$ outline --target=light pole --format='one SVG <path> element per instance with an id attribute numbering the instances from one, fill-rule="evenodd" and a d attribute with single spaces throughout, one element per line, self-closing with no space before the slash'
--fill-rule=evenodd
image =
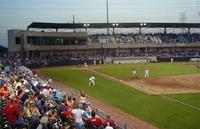
<path id="1" fill-rule="evenodd" d="M 85 32 L 87 32 L 87 28 L 91 25 L 89 24 L 84 24 L 85 30 Z"/>
<path id="2" fill-rule="evenodd" d="M 109 32 L 109 9 L 108 5 L 109 7 L 108 0 L 106 0 L 106 6 L 107 20 L 107 33 L 106 44 L 108 44 L 108 40 Z"/>
<path id="3" fill-rule="evenodd" d="M 113 28 L 113 35 L 115 39 L 115 43 L 116 42 L 115 29 L 115 28 L 119 26 L 119 24 L 117 22 L 116 24 L 112 24 Z"/>
<path id="4" fill-rule="evenodd" d="M 120 25 L 117 23 L 116 24 L 114 23 L 112 24 L 113 28 L 113 34 L 115 41 L 116 44 L 116 39 L 115 30 L 114 29 Z M 119 58 L 119 42 L 117 45 L 117 50 L 116 54 Z"/>

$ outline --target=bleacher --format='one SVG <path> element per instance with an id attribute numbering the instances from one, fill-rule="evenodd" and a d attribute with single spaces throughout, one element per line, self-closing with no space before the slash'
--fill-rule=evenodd
<path id="1" fill-rule="evenodd" d="M 11 57 L 6 56 L 7 60 L 0 60 L 8 65 L 5 66 L 10 67 L 6 71 L 4 68 L 2 73 L 1 71 L 0 82 L 2 80 L 8 84 L 7 87 L 9 88 L 10 92 L 9 96 L 0 95 L 0 107 L 1 111 L 0 118 L 0 129 L 35 129 L 41 125 L 51 129 L 75 129 L 74 119 L 73 117 L 67 116 L 63 114 L 64 112 L 61 107 L 64 96 L 74 98 L 76 99 L 78 95 L 76 95 L 70 92 L 61 91 L 55 88 L 55 86 L 52 82 L 52 80 L 44 80 L 37 76 L 37 74 L 29 69 L 23 66 L 18 67 L 17 64 L 13 64 L 13 61 Z M 15 100 L 14 103 L 18 104 L 21 112 L 17 119 L 14 123 L 6 121 L 6 115 L 4 109 L 13 97 L 11 97 L 13 92 Z M 38 108 L 41 115 L 40 116 L 34 115 L 30 118 L 25 116 L 24 113 L 26 105 L 29 101 L 34 101 L 34 106 L 35 104 L 36 110 Z M 98 116 L 104 121 L 107 115 L 106 113 L 90 105 L 93 111 L 95 111 Z M 126 129 L 127 125 L 122 122 L 115 122 L 113 129 Z M 87 123 L 85 123 L 85 128 L 92 129 L 103 129 L 106 127 L 102 126 L 100 128 L 95 126 Z M 44 105 L 47 104 L 49 109 L 45 112 L 42 113 L 41 107 L 42 103 L 41 101 L 44 101 Z M 20 88 L 15 86 L 22 82 L 23 82 L 21 86 L 24 92 L 20 98 Z M 53 92 L 48 92 L 50 94 L 44 94 L 47 92 L 41 92 L 43 88 L 43 90 L 47 88 L 47 85 L 52 87 L 48 87 Z M 56 117 L 55 121 L 50 118 L 52 117 L 48 115 L 55 111 Z M 88 119 L 90 116 L 89 112 L 83 111 L 88 114 L 86 114 L 85 119 Z M 12 80 L 12 76 L 13 77 L 21 78 L 21 80 Z M 39 107 L 38 102 L 41 102 Z M 26 99 L 24 101 L 24 95 Z M 36 101 L 34 97 L 37 97 Z M 74 101 L 75 103 L 79 101 Z M 32 107 L 29 108 L 32 109 Z"/>
<path id="2" fill-rule="evenodd" d="M 123 33 L 116 33 L 118 34 L 110 35 L 109 36 L 108 35 L 109 43 L 115 43 L 113 44 L 120 43 L 130 44 L 137 43 L 154 43 L 158 44 L 171 43 L 199 43 L 200 41 L 200 33 L 190 33 L 192 34 L 184 33 L 166 33 L 168 34 L 160 33 L 127 33 L 129 34 Z M 89 42 L 92 43 L 105 43 L 107 36 L 104 34 L 93 34 L 89 36 Z"/>

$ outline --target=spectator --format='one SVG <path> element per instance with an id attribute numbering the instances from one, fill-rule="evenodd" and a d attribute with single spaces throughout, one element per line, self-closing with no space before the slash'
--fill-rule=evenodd
<path id="1" fill-rule="evenodd" d="M 106 119 L 103 123 L 104 127 L 111 126 L 111 127 L 115 127 L 115 121 L 112 119 L 111 118 L 108 114 L 106 117 Z"/>
<path id="2" fill-rule="evenodd" d="M 3 115 L 4 113 L 6 117 L 6 121 L 13 123 L 16 122 L 16 121 L 18 118 L 20 114 L 20 111 L 18 103 L 15 102 L 15 98 L 12 98 L 9 103 L 5 106 L 3 110 Z"/>
<path id="3" fill-rule="evenodd" d="M 80 92 L 80 96 L 78 98 L 80 104 L 87 103 L 88 99 L 88 97 L 82 89 Z"/>
<path id="4" fill-rule="evenodd" d="M 75 119 L 76 128 L 79 129 L 84 129 L 84 122 L 82 118 L 83 118 L 84 110 L 80 109 L 78 103 L 75 103 L 73 106 L 73 110 L 71 111 L 73 115 L 74 121 Z"/>
<path id="5" fill-rule="evenodd" d="M 0 96 L 1 96 L 3 100 L 7 100 L 6 99 L 10 93 L 9 89 L 6 83 L 4 83 L 2 87 L 0 89 Z"/>
<path id="6" fill-rule="evenodd" d="M 96 114 L 93 110 L 91 113 L 92 118 L 86 119 L 86 123 L 89 123 L 95 126 L 95 127 L 102 128 L 103 127 L 103 123 L 100 117 L 96 117 Z"/>

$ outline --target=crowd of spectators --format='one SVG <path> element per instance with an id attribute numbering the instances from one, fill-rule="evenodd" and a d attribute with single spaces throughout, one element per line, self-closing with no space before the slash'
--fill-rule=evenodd
<path id="1" fill-rule="evenodd" d="M 98 116 L 91 104 L 88 97 L 84 91 L 81 91 L 78 97 L 70 93 L 71 92 L 62 91 L 54 87 L 52 79 L 44 80 L 39 78 L 36 71 L 32 71 L 27 68 L 23 66 L 17 66 L 20 64 L 15 62 L 21 58 L 17 56 L 13 57 L 7 56 L 2 57 L 0 60 L 0 107 L 2 110 L 0 113 L 0 128 L 21 129 L 77 129 L 109 129 L 118 128 L 115 123 L 116 122 L 109 117 L 103 119 L 102 117 Z"/>
<path id="2" fill-rule="evenodd" d="M 107 35 L 105 34 L 94 34 L 89 36 L 89 42 L 94 43 L 105 43 L 107 39 L 108 38 L 108 42 L 111 43 L 155 43 L 159 44 L 166 43 L 193 43 L 200 42 L 200 33 L 190 33 L 192 34 L 184 33 L 177 33 L 179 34 L 173 33 L 166 33 L 168 34 L 162 33 L 146 33 L 148 34 L 140 33 L 127 33 L 129 34 L 121 33 L 116 33 L 118 34 L 109 35 L 107 38 Z"/>
<path id="3" fill-rule="evenodd" d="M 26 66 L 35 67 L 33 66 L 40 67 L 53 66 L 70 65 L 83 65 L 86 61 L 87 63 L 88 64 L 94 64 L 94 61 L 99 64 L 101 64 L 102 60 L 102 58 L 99 54 L 99 56 L 95 56 L 81 55 L 71 56 L 67 55 L 53 54 L 55 55 L 40 56 L 42 57 L 38 56 L 37 56 L 26 58 L 23 60 L 24 65 Z"/>

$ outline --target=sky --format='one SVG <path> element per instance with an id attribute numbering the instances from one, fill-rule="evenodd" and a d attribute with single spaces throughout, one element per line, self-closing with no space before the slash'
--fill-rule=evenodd
<path id="1" fill-rule="evenodd" d="M 12 29 L 26 29 L 27 26 L 33 22 L 50 22 L 67 23 L 71 23 L 73 15 L 75 15 L 75 22 L 79 23 L 84 22 L 84 23 L 101 22 L 106 22 L 106 0 L 0 0 L 0 45 L 7 46 L 7 30 Z M 196 23 L 200 23 L 200 0 L 108 0 L 109 4 L 109 22 L 113 23 L 128 22 L 181 22 Z"/>

